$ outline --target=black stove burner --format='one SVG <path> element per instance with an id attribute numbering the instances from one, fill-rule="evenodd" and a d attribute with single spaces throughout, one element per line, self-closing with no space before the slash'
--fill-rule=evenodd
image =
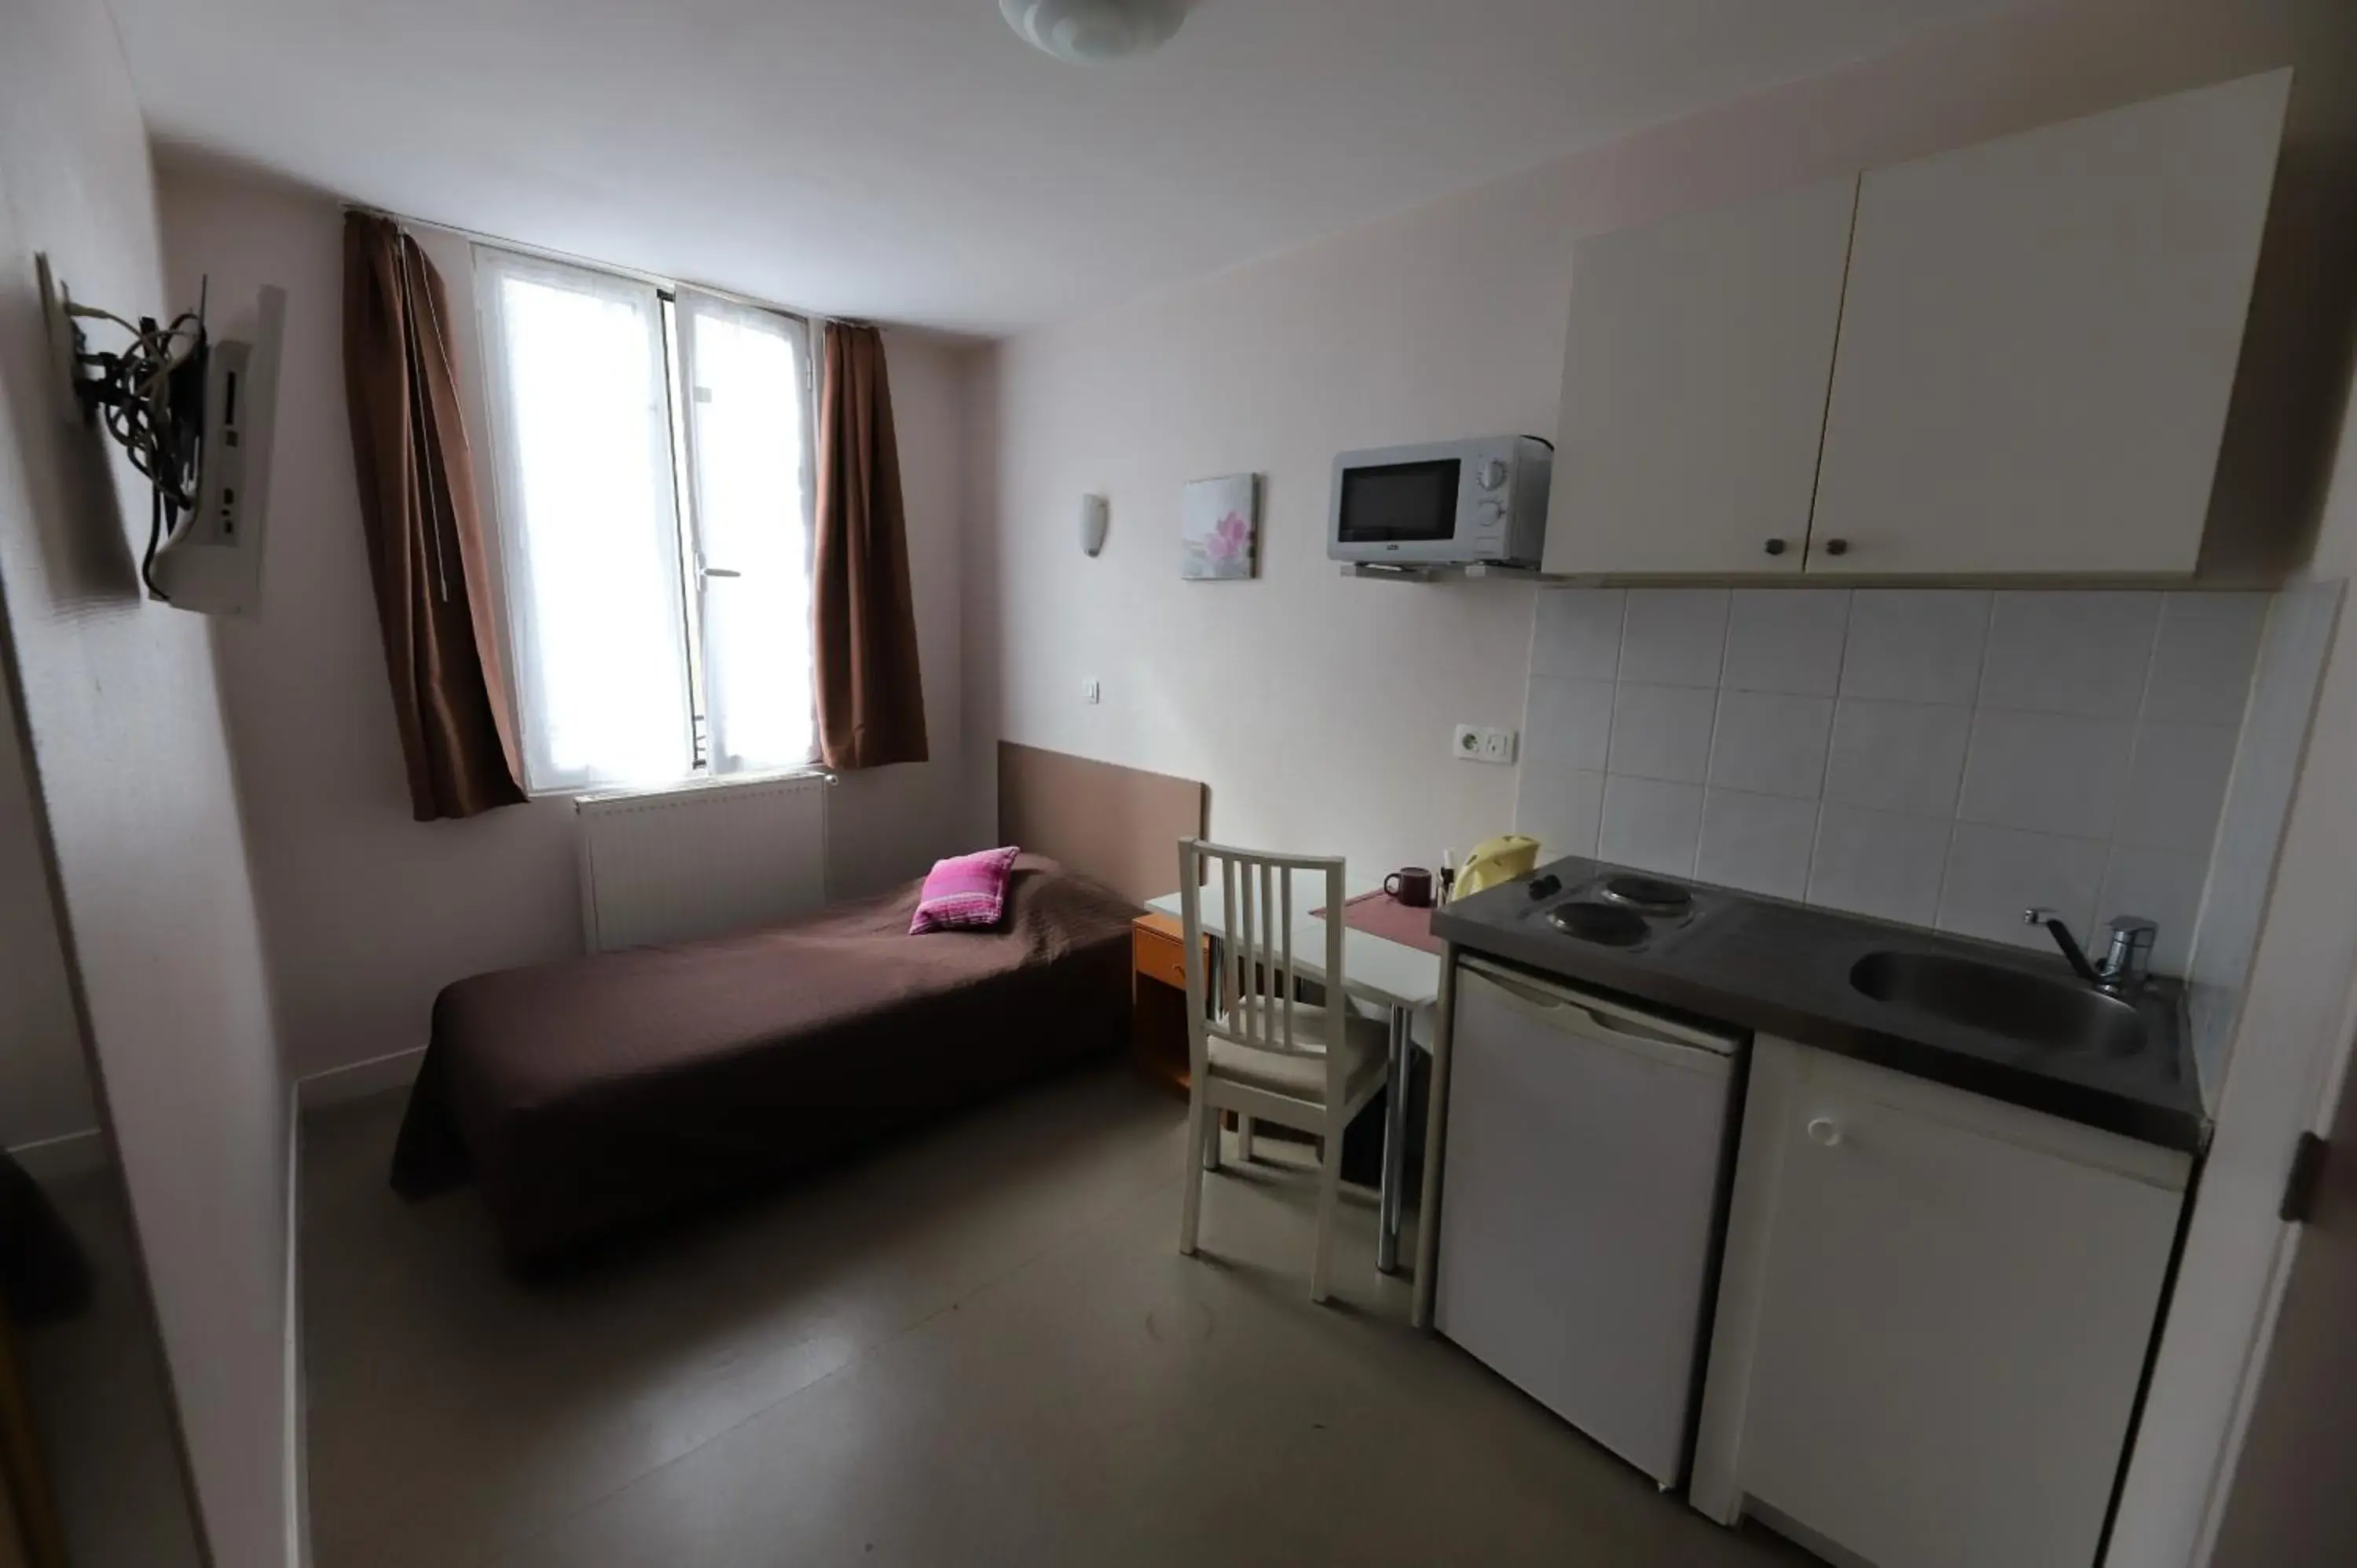
<path id="1" fill-rule="evenodd" d="M 1607 878 L 1600 886 L 1599 896 L 1607 901 L 1643 913 L 1664 916 L 1681 916 L 1692 909 L 1692 895 L 1686 887 L 1665 880 L 1631 875 L 1620 875 Z"/>
<path id="2" fill-rule="evenodd" d="M 1632 947 L 1643 941 L 1651 932 L 1647 921 L 1633 909 L 1593 902 L 1573 901 L 1558 905 L 1547 912 L 1546 920 L 1561 932 L 1577 939 L 1613 947 Z"/>

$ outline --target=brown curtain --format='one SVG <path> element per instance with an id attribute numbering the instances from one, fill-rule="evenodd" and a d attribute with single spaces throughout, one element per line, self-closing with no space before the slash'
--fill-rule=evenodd
<path id="1" fill-rule="evenodd" d="M 386 662 L 416 820 L 468 816 L 525 799 L 491 607 L 470 451 L 460 414 L 447 299 L 441 278 L 414 241 L 387 218 L 349 211 L 345 226 L 344 355 L 352 445 Z"/>
<path id="2" fill-rule="evenodd" d="M 872 327 L 829 321 L 824 333 L 817 459 L 813 627 L 821 757 L 828 767 L 848 770 L 928 758 L 928 751 L 904 514 L 885 354 L 880 334 Z"/>

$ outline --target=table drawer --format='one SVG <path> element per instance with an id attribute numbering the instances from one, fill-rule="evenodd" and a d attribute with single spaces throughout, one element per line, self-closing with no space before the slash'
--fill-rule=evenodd
<path id="1" fill-rule="evenodd" d="M 1178 935 L 1163 931 L 1141 923 L 1133 926 L 1133 967 L 1138 977 L 1182 990 L 1186 985 L 1183 940 Z"/>

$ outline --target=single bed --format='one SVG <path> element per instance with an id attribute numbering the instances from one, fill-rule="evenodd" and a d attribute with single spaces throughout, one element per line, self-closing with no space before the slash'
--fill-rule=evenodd
<path id="1" fill-rule="evenodd" d="M 472 1177 L 512 1259 L 539 1264 L 720 1193 L 822 1163 L 880 1137 L 1125 1043 L 1131 1018 L 1130 921 L 1175 876 L 1177 839 L 1203 831 L 1209 796 L 1201 783 L 1002 744 L 997 779 L 1001 841 L 1028 846 L 1013 866 L 1006 917 L 996 929 L 908 935 L 920 884 L 768 929 L 691 942 L 630 949 L 477 976 L 444 989 L 393 1157 L 393 1184 L 404 1197 L 424 1197 Z"/>
<path id="2" fill-rule="evenodd" d="M 405 1197 L 424 1197 L 472 1176 L 515 1261 L 538 1263 L 715 1193 L 810 1165 L 1023 1080 L 1116 1047 L 1130 1026 L 1129 899 L 1040 855 L 1025 854 L 1014 865 L 1006 918 L 996 929 L 908 935 L 918 885 L 768 929 L 675 946 L 638 948 L 480 975 L 448 986 L 436 1000 L 428 1047 L 396 1147 L 393 1183 Z"/>

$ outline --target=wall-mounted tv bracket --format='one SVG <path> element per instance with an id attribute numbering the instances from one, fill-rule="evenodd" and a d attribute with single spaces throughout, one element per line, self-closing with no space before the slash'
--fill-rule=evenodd
<path id="1" fill-rule="evenodd" d="M 197 307 L 164 324 L 148 316 L 135 322 L 110 311 L 76 303 L 42 252 L 35 263 L 53 374 L 65 418 L 81 427 L 96 423 L 122 447 L 152 488 L 150 536 L 142 564 L 142 581 L 156 598 L 164 598 L 152 581 L 152 564 L 158 546 L 196 506 L 203 433 L 206 362 L 208 351 L 203 291 Z M 128 338 L 124 347 L 112 351 L 92 349 L 81 326 L 84 322 L 112 326 Z"/>

